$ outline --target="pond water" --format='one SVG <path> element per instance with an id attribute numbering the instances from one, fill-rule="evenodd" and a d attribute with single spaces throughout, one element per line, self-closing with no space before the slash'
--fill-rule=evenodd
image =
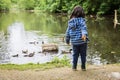
<path id="1" fill-rule="evenodd" d="M 57 57 L 62 58 L 65 54 L 61 54 L 61 51 L 64 50 L 68 51 L 72 47 L 66 45 L 63 39 L 65 35 L 65 33 L 67 26 L 68 16 L 63 16 L 50 14 L 44 13 L 39 13 L 19 12 L 17 13 L 0 13 L 0 62 L 1 64 L 6 63 L 18 64 L 33 63 L 43 63 L 51 61 L 53 58 L 57 56 Z M 113 16 L 109 16 L 111 17 L 104 17 L 97 19 L 86 17 L 89 35 L 90 41 L 88 44 L 88 49 L 87 54 L 88 54 L 87 58 L 87 62 L 91 64 L 104 64 L 119 63 L 120 61 L 120 36 L 119 38 L 120 32 L 120 26 L 118 26 L 115 30 L 113 27 Z M 47 43 L 54 43 L 58 45 L 59 49 L 58 53 L 40 53 L 42 49 L 41 48 L 42 42 Z M 24 57 L 24 55 L 22 51 L 28 51 L 28 53 L 34 53 L 36 54 L 32 57 Z M 72 60 L 72 54 L 66 54 L 70 60 Z M 13 57 L 13 55 L 15 55 L 18 54 L 18 57 Z"/>

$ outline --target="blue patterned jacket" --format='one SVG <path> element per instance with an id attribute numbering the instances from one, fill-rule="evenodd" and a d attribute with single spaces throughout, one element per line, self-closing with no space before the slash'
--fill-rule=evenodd
<path id="1" fill-rule="evenodd" d="M 77 45 L 85 43 L 87 43 L 88 39 L 88 34 L 86 24 L 85 18 L 80 17 L 78 18 L 73 18 L 68 21 L 68 27 L 66 31 L 66 43 L 69 44 L 70 40 L 73 45 Z M 86 35 L 87 38 L 86 41 L 83 41 L 82 39 L 82 35 Z"/>

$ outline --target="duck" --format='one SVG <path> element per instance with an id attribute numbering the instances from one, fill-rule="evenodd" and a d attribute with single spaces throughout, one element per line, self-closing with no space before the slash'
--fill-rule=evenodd
<path id="1" fill-rule="evenodd" d="M 28 55 L 24 55 L 24 57 L 28 57 Z"/>
<path id="2" fill-rule="evenodd" d="M 61 36 L 61 41 L 64 42 L 65 42 L 65 36 L 63 36 L 62 38 Z"/>
<path id="3" fill-rule="evenodd" d="M 22 50 L 22 53 L 27 54 L 28 52 L 28 50 Z"/>
<path id="4" fill-rule="evenodd" d="M 34 41 L 33 42 L 29 42 L 29 44 L 34 44 L 35 45 L 39 43 L 40 42 Z"/>
<path id="5" fill-rule="evenodd" d="M 61 52 L 62 54 L 66 54 L 71 53 L 72 49 L 69 49 L 69 51 L 61 50 Z"/>
<path id="6" fill-rule="evenodd" d="M 28 57 L 33 57 L 35 53 L 36 52 L 33 52 L 29 54 Z"/>
<path id="7" fill-rule="evenodd" d="M 95 15 L 90 15 L 90 18 L 97 19 L 97 16 Z"/>
<path id="8" fill-rule="evenodd" d="M 18 57 L 19 55 L 17 53 L 16 55 L 12 55 L 12 57 Z"/>
<path id="9" fill-rule="evenodd" d="M 42 41 L 42 44 L 44 44 L 44 41 Z"/>
<path id="10" fill-rule="evenodd" d="M 42 51 L 38 51 L 38 53 L 42 53 Z"/>
<path id="11" fill-rule="evenodd" d="M 47 52 L 43 52 L 43 53 L 46 57 L 47 53 Z"/>

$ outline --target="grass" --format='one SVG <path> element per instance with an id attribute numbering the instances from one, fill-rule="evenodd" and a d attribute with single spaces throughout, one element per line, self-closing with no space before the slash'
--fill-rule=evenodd
<path id="1" fill-rule="evenodd" d="M 24 70 L 35 69 L 44 70 L 54 68 L 65 67 L 66 66 L 71 67 L 70 60 L 66 57 L 68 56 L 65 56 L 61 59 L 57 58 L 59 57 L 54 57 L 54 59 L 50 62 L 45 63 L 41 64 L 37 63 L 37 64 L 32 63 L 17 65 L 19 64 L 0 64 L 0 69 L 11 70 Z M 116 64 L 110 64 L 113 65 L 120 66 L 120 64 L 118 63 Z"/>
<path id="2" fill-rule="evenodd" d="M 69 58 L 68 60 L 66 56 L 65 56 L 61 59 L 60 59 L 57 57 L 56 57 L 50 62 L 49 62 L 42 64 L 37 63 L 39 64 L 35 64 L 31 63 L 18 65 L 19 64 L 2 64 L 0 65 L 0 69 L 5 69 L 10 70 L 14 69 L 15 70 L 23 70 L 36 69 L 44 70 L 47 69 L 55 68 L 67 66 L 70 66 L 70 63 Z"/>

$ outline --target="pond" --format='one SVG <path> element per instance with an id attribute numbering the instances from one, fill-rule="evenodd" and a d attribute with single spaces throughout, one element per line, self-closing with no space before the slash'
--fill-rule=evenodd
<path id="1" fill-rule="evenodd" d="M 64 50 L 69 51 L 67 50 L 71 49 L 71 46 L 66 45 L 63 39 L 64 39 L 65 33 L 67 26 L 68 16 L 63 16 L 56 14 L 49 14 L 41 12 L 37 13 L 23 12 L 18 12 L 16 13 L 0 13 L 0 62 L 1 64 L 8 63 L 16 64 L 35 63 L 43 63 L 51 61 L 53 58 L 57 56 L 57 57 L 61 58 L 65 55 L 67 55 L 70 60 L 72 60 L 72 54 L 61 54 L 61 51 Z M 89 35 L 90 41 L 88 44 L 87 58 L 87 62 L 91 64 L 104 64 L 119 63 L 120 61 L 120 39 L 119 35 L 120 33 L 120 29 L 119 25 L 115 30 L 113 27 L 113 16 L 109 16 L 111 17 L 104 17 L 97 19 L 86 17 Z M 41 48 L 42 42 L 47 43 L 54 43 L 58 45 L 59 49 L 60 50 L 56 53 L 41 53 Z M 23 54 L 23 51 L 27 51 L 29 53 L 34 53 L 36 54 L 32 57 L 25 57 L 25 54 Z M 14 57 L 12 56 L 17 54 L 20 56 Z"/>

